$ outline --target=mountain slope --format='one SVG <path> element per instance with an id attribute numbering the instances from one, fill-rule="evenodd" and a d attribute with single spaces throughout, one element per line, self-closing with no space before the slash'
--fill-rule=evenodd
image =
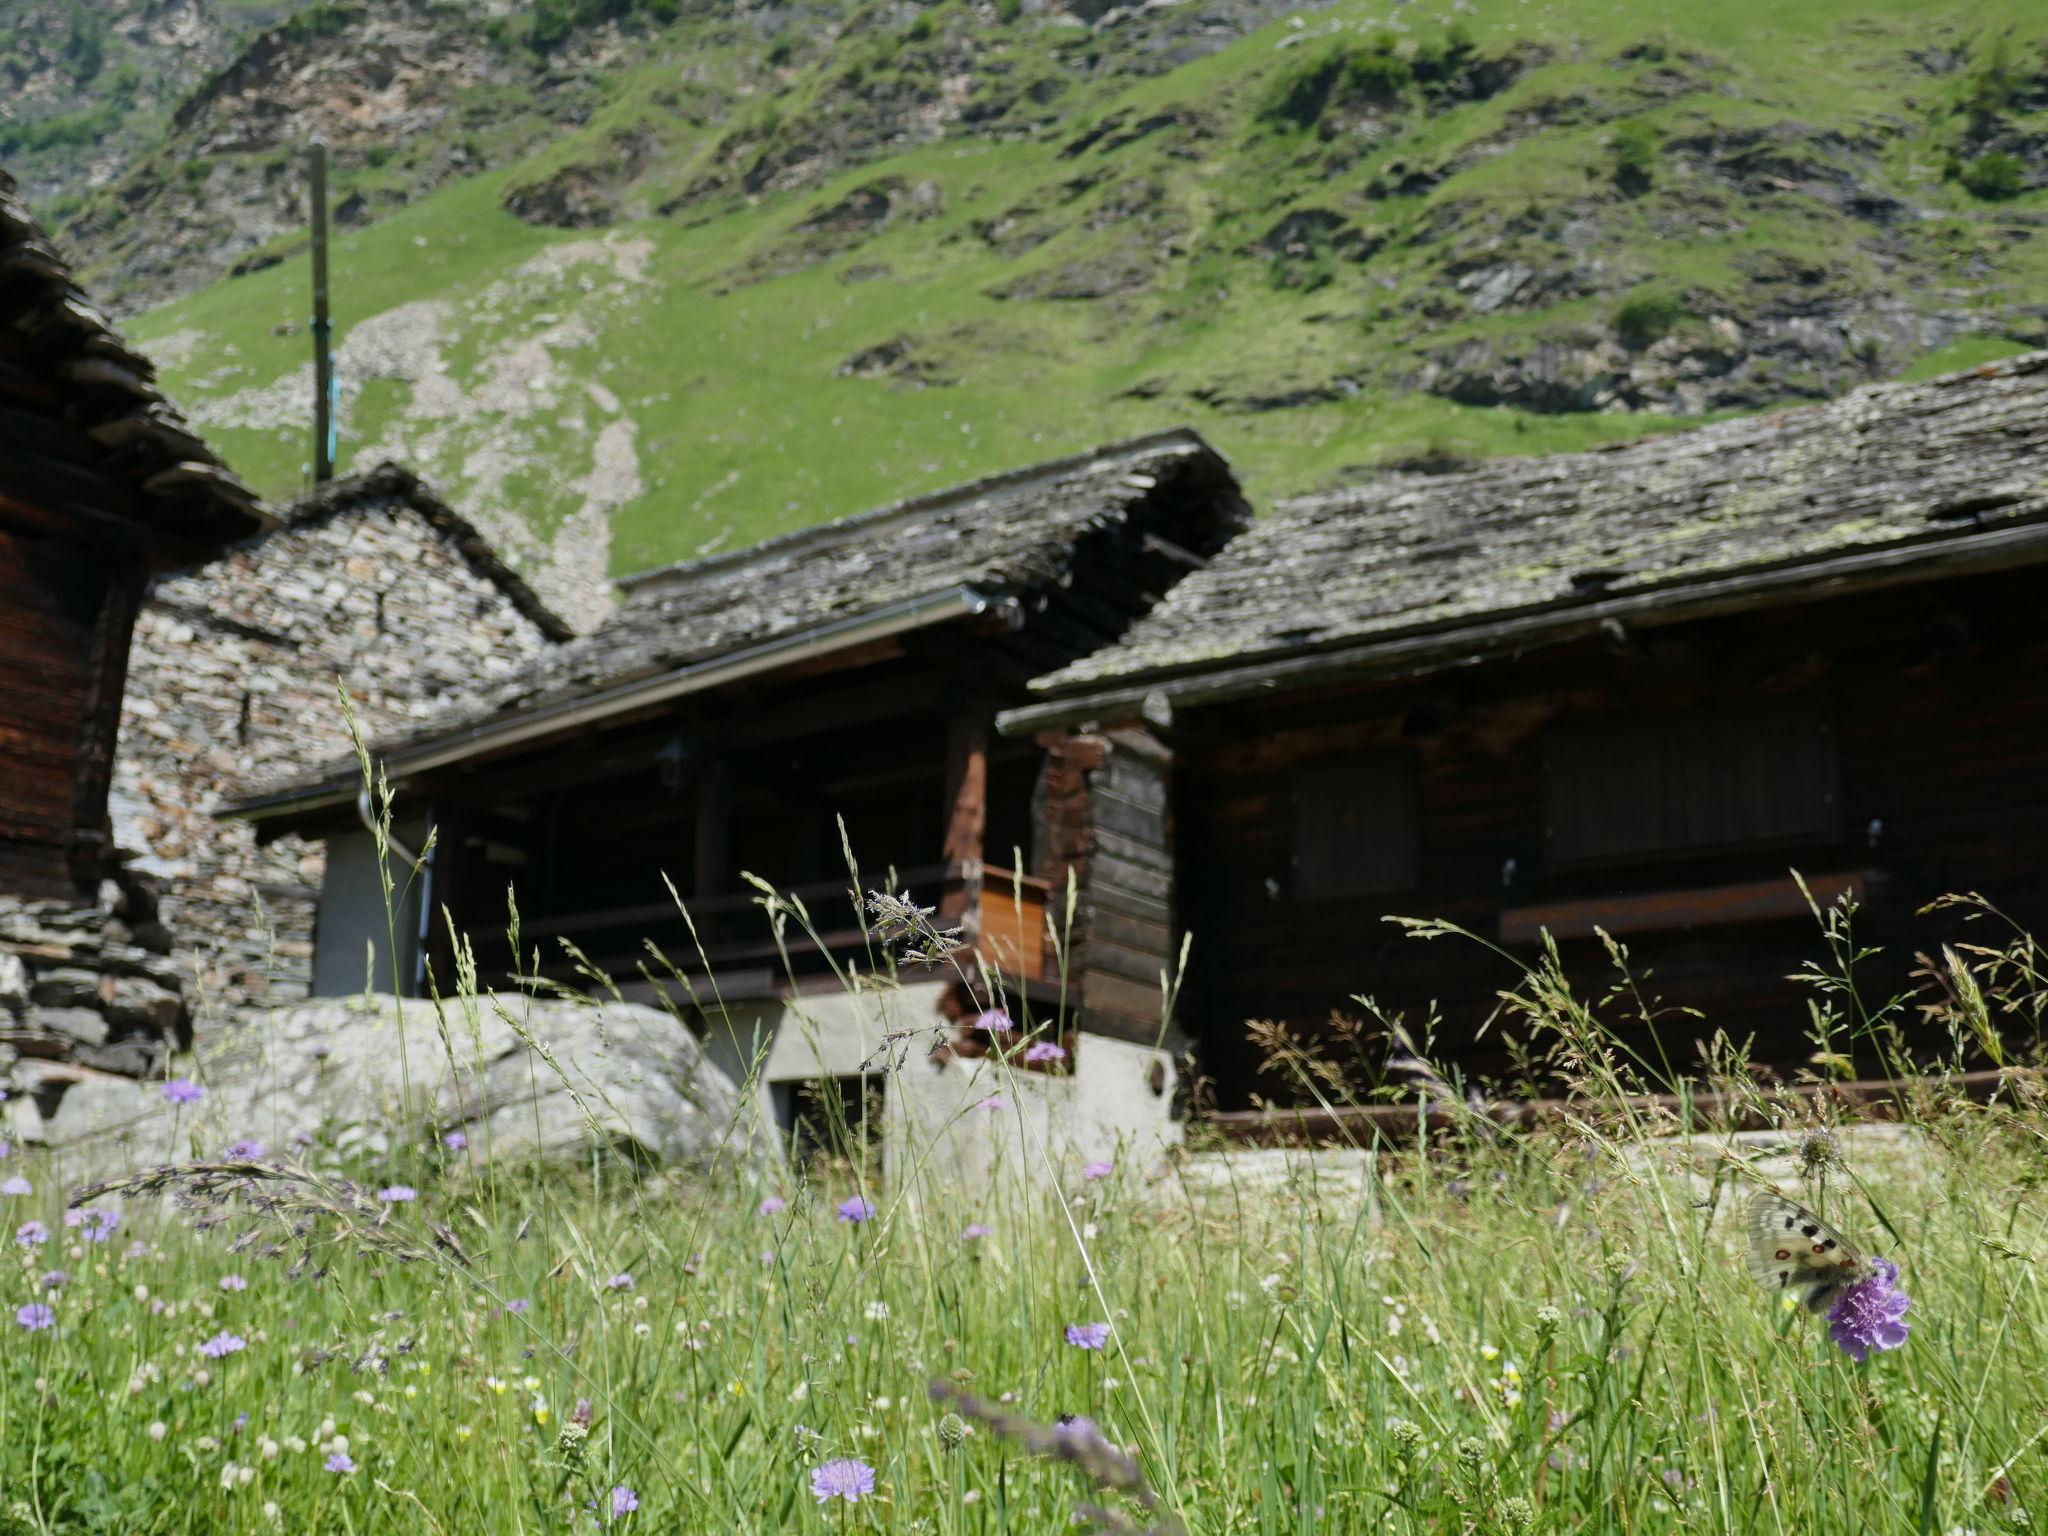
<path id="1" fill-rule="evenodd" d="M 363 99 L 340 67 L 371 29 L 410 25 L 458 81 L 388 156 L 373 157 L 374 112 L 339 152 L 341 188 L 365 219 L 336 245 L 346 463 L 398 455 L 444 486 L 571 609 L 601 575 L 845 513 L 932 485 L 1170 422 L 1190 421 L 1233 454 L 1259 497 L 1310 488 L 1376 463 L 1431 464 L 1584 445 L 2048 340 L 2048 193 L 2048 24 L 2033 5 L 1816 0 L 1763 17 L 1745 0 L 1709 0 L 1672 22 L 1659 0 L 1420 0 L 1396 11 L 1352 0 L 1293 15 L 1242 4 L 1091 8 L 1095 24 L 1017 4 L 816 4 L 800 14 L 588 0 L 546 41 L 425 0 L 362 0 L 303 56 L 277 55 L 277 82 L 337 81 L 297 99 L 292 132 Z M 136 321 L 177 393 L 247 476 L 275 491 L 298 481 L 308 398 L 306 265 L 287 229 L 220 278 Z M 74 227 L 107 283 L 162 281 L 130 254 L 166 225 L 190 135 L 164 148 Z M 237 115 L 218 96 L 179 113 L 223 144 Z M 493 141 L 474 172 L 447 154 L 462 135 Z M 209 184 L 243 174 L 210 156 Z"/>

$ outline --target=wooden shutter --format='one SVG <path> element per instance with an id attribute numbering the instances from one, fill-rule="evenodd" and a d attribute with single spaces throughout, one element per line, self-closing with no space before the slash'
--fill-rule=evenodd
<path id="1" fill-rule="evenodd" d="M 1826 843 L 1840 836 L 1834 732 L 1824 702 L 1806 698 L 1741 709 L 1721 709 L 1595 722 L 1557 731 L 1547 743 L 1546 822 L 1550 861 L 1557 866 L 1594 865 L 1656 855 Z"/>
<path id="2" fill-rule="evenodd" d="M 1294 772 L 1292 786 L 1293 895 L 1308 899 L 1403 891 L 1416 886 L 1419 866 L 1416 776 L 1412 755 L 1403 750 L 1329 756 L 1299 765 Z"/>

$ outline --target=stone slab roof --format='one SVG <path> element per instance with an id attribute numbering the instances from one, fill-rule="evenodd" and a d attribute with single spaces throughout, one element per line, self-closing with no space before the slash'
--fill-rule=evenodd
<path id="1" fill-rule="evenodd" d="M 489 702 L 498 711 L 548 703 L 799 633 L 951 587 L 969 586 L 994 596 L 1039 589 L 1069 579 L 1076 546 L 1086 534 L 1121 520 L 1169 474 L 1198 463 L 1228 478 L 1217 453 L 1191 431 L 1170 431 L 981 480 L 773 539 L 751 547 L 656 569 L 621 580 L 622 604 L 600 628 L 544 657 Z"/>
<path id="2" fill-rule="evenodd" d="M 299 527 L 386 499 L 402 500 L 449 540 L 473 570 L 504 593 L 507 599 L 548 638 L 559 642 L 574 637 L 574 628 L 547 606 L 474 525 L 433 493 L 417 475 L 397 464 L 388 461 L 369 471 L 332 481 L 278 511 L 284 527 Z"/>
<path id="3" fill-rule="evenodd" d="M 912 605 L 968 592 L 992 605 L 1018 598 L 1020 623 L 1039 610 L 1086 604 L 1087 622 L 1103 644 L 1151 599 L 1126 570 L 1099 570 L 1106 560 L 1157 561 L 1163 548 L 1176 575 L 1210 555 L 1247 522 L 1248 512 L 1226 461 L 1194 432 L 1174 429 L 991 477 L 726 553 L 658 568 L 621 581 L 624 600 L 601 627 L 543 653 L 513 677 L 485 689 L 404 737 L 370 743 L 396 774 L 432 755 L 486 749 L 514 728 L 530 733 L 540 722 L 621 697 L 688 669 L 791 645 Z M 331 796 L 357 773 L 351 762 L 319 780 L 272 786 L 237 803 L 241 812 L 264 815 Z M 1091 535 L 1122 535 L 1126 554 L 1089 553 Z"/>
<path id="4" fill-rule="evenodd" d="M 1835 400 L 1583 453 L 1493 461 L 1461 474 L 1389 477 L 1279 505 L 1178 586 L 1116 644 L 1082 658 L 1033 684 L 1047 699 L 1078 699 L 1211 671 L 1492 624 L 1512 616 L 1557 615 L 1718 579 L 1739 581 L 1853 553 L 1951 544 L 2048 518 L 2048 351 L 1920 382 L 1869 387 Z"/>
<path id="5" fill-rule="evenodd" d="M 171 557 L 196 555 L 269 525 L 256 497 L 217 458 L 156 385 L 154 365 L 124 342 L 109 319 L 86 295 L 5 172 L 0 170 L 0 442 L 32 500 L 56 515 L 116 520 L 167 542 Z"/>

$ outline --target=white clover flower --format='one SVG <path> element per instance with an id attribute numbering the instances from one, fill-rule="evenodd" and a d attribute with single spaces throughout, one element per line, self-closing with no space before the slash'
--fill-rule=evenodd
<path id="1" fill-rule="evenodd" d="M 151 1442 L 161 1444 L 168 1432 L 168 1426 L 161 1421 L 152 1421 L 147 1428 L 147 1434 Z"/>

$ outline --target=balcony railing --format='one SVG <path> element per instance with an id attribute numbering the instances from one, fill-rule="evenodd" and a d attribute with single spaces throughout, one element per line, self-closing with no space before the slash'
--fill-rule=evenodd
<path id="1" fill-rule="evenodd" d="M 664 969 L 646 949 L 650 942 L 694 984 L 708 978 L 729 996 L 830 976 L 835 963 L 868 969 L 885 958 L 853 896 L 846 876 L 777 888 L 785 902 L 802 904 L 809 927 L 788 914 L 779 940 L 771 928 L 761 891 L 743 890 L 684 899 L 688 919 L 673 900 L 544 916 L 521 922 L 519 971 L 570 983 L 583 969 L 568 945 L 592 968 L 616 979 L 635 978 L 644 963 L 659 977 Z M 962 929 L 963 961 L 985 963 L 1014 984 L 1042 982 L 1056 966 L 1046 931 L 1048 882 L 996 867 L 954 865 L 924 866 L 893 872 L 892 889 L 934 912 L 935 924 Z M 508 934 L 471 933 L 483 976 L 503 980 L 514 971 Z"/>

